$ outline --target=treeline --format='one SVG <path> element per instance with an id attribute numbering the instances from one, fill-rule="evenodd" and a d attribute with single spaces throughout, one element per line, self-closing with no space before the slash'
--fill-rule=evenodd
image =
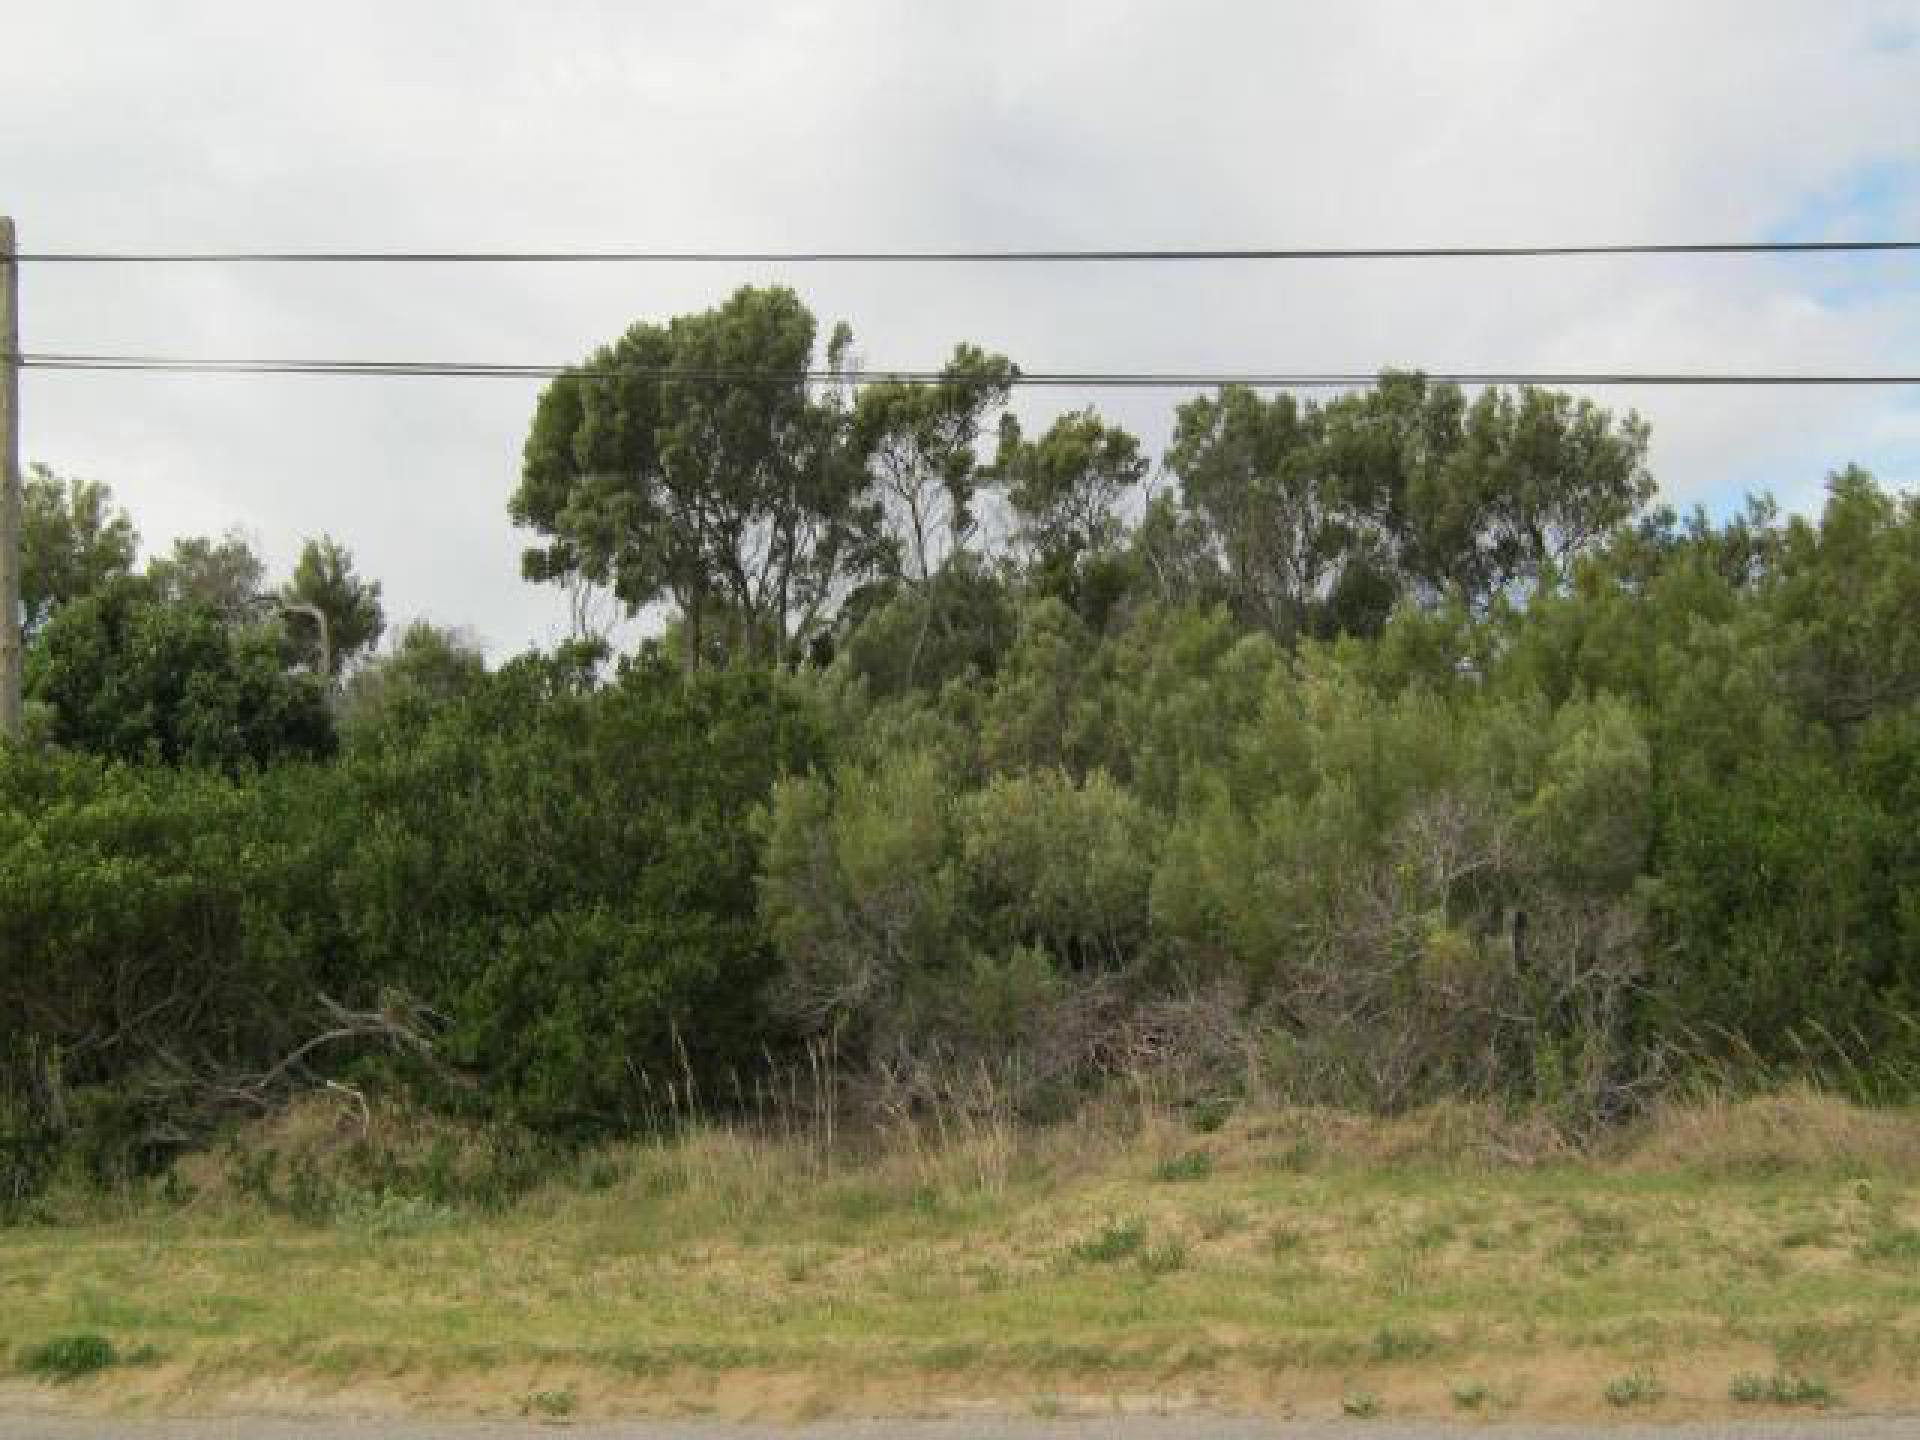
<path id="1" fill-rule="evenodd" d="M 1112 1076 L 1152 1071 L 1197 1097 L 1246 1091 L 1388 1110 L 1443 1096 L 1495 1097 L 1591 1125 L 1689 1079 L 1817 1071 L 1869 1098 L 1905 1094 L 1920 1054 L 1920 507 L 1851 468 L 1834 476 L 1820 517 L 1784 518 L 1760 501 L 1724 524 L 1652 508 L 1643 425 L 1548 391 L 1464 393 L 1405 373 L 1319 404 L 1232 389 L 1182 405 L 1158 475 L 1134 438 L 1083 410 L 1030 437 L 1004 412 L 1015 368 L 962 345 L 938 385 L 852 384 L 844 327 L 819 352 L 813 318 L 790 292 L 746 290 L 715 311 L 633 329 L 542 395 L 511 515 L 536 535 L 526 574 L 569 587 L 581 636 L 490 670 L 458 637 L 416 624 L 382 652 L 379 595 L 336 544 L 318 541 L 270 602 L 237 542 L 187 542 L 138 572 L 131 526 L 101 487 L 36 477 L 28 597 L 34 741 L 0 752 L 0 1148 L 0 1209 L 25 1197 L 62 1151 L 106 1176 L 140 1168 L 313 1085 L 388 1090 L 569 1139 L 645 1128 L 689 1103 L 738 1105 L 802 1045 L 832 1058 L 852 1091 L 908 1106 L 976 1075 L 1030 1114 L 1060 1113 Z M 616 657 L 589 623 L 610 610 L 668 616 L 636 653 Z"/>

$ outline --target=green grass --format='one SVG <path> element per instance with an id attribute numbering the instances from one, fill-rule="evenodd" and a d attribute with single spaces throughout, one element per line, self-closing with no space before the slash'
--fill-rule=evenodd
<path id="1" fill-rule="evenodd" d="M 140 1382 L 143 1394 L 279 1376 L 324 1388 L 374 1382 L 506 1414 L 540 1393 L 573 1393 L 581 1406 L 711 1404 L 718 1376 L 742 1414 L 799 1413 L 754 1396 L 761 1377 L 910 1406 L 935 1375 L 940 1393 L 992 1397 L 1195 1391 L 1257 1409 L 1305 1386 L 1331 1416 L 1343 1394 L 1372 1396 L 1394 1414 L 1485 1410 L 1499 1397 L 1582 1393 L 1596 1413 L 1651 1403 L 1657 1362 L 1692 1406 L 1839 1404 L 1821 1376 L 1843 1385 L 1849 1405 L 1898 1407 L 1920 1376 L 1920 1291 L 1900 1248 L 1920 1217 L 1920 1185 L 1905 1171 L 1875 1172 L 1864 1193 L 1848 1171 L 1811 1165 L 1739 1168 L 1556 1163 L 1511 1167 L 1419 1155 L 1383 1163 L 1313 1136 L 1311 1166 L 1293 1164 L 1299 1130 L 1252 1131 L 1243 1109 L 1214 1135 L 1205 1185 L 1161 1183 L 1147 1157 L 1173 1149 L 1164 1133 L 990 1135 L 842 1155 L 716 1133 L 610 1153 L 498 1211 L 451 1210 L 401 1198 L 343 1204 L 308 1221 L 214 1190 L 188 1206 L 134 1205 L 96 1222 L 0 1230 L 0 1329 L 16 1371 L 49 1379 L 92 1373 L 107 1388 L 142 1344 L 166 1355 Z M 90 1347 L 57 1348 L 90 1337 L 121 1363 L 86 1369 Z M 1762 1398 L 1735 1396 L 1723 1377 L 1750 1370 Z"/>
<path id="2" fill-rule="evenodd" d="M 1094 1234 L 1067 1247 L 1070 1258 L 1084 1265 L 1099 1265 L 1112 1264 L 1137 1254 L 1144 1248 L 1148 1232 L 1147 1223 L 1143 1218 L 1136 1217 L 1125 1220 L 1110 1220 Z"/>
<path id="3" fill-rule="evenodd" d="M 1154 1171 L 1154 1179 L 1164 1182 L 1191 1182 L 1207 1179 L 1213 1172 L 1213 1159 L 1206 1151 L 1194 1150 L 1161 1162 Z"/>

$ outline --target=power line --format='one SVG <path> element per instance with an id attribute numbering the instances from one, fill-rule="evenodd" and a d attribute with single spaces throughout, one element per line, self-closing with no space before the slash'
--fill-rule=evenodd
<path id="1" fill-rule="evenodd" d="M 18 357 L 21 369 L 76 372 L 330 376 L 386 378 L 488 378 L 503 379 L 652 380 L 671 383 L 790 384 L 809 383 L 856 385 L 968 383 L 928 369 L 865 369 L 854 372 L 820 369 L 775 372 L 743 369 L 596 368 L 545 363 L 190 357 L 29 352 Z M 1619 387 L 1920 387 L 1920 373 L 1832 371 L 1814 372 L 1431 370 L 1415 372 L 1432 382 L 1453 384 Z M 1101 371 L 1017 371 L 1008 380 L 1023 387 L 1180 389 L 1237 386 L 1260 389 L 1364 388 L 1380 383 L 1380 372 L 1298 371 Z"/>
<path id="2" fill-rule="evenodd" d="M 1103 248 L 975 250 L 699 250 L 407 251 L 403 250 L 41 251 L 17 255 L 15 263 L 107 265 L 301 264 L 753 264 L 758 265 L 873 264 L 877 265 L 962 264 L 1177 263 L 1552 259 L 1621 256 L 1737 256 L 1894 253 L 1920 251 L 1920 239 L 1845 240 L 1354 247 Z"/>

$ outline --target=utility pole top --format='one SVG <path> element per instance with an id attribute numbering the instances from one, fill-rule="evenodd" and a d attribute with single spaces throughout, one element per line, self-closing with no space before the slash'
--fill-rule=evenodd
<path id="1" fill-rule="evenodd" d="M 23 506 L 20 460 L 18 297 L 15 226 L 10 217 L 0 216 L 0 741 L 19 740 L 23 731 L 23 643 L 21 603 Z"/>

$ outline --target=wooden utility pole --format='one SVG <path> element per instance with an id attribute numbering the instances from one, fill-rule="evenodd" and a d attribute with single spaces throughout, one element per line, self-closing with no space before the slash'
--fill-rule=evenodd
<path id="1" fill-rule="evenodd" d="M 19 409 L 18 269 L 13 219 L 0 215 L 0 741 L 19 740 L 23 729 L 23 643 L 21 602 L 23 506 L 20 464 Z"/>

